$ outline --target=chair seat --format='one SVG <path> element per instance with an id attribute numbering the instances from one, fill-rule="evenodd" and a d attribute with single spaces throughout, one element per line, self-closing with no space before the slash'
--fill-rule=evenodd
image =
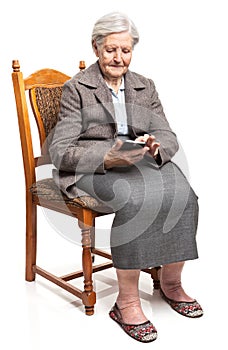
<path id="1" fill-rule="evenodd" d="M 57 186 L 52 178 L 46 178 L 41 180 L 40 180 L 33 184 L 30 189 L 32 193 L 33 197 L 40 198 L 42 203 L 42 199 L 43 200 L 58 202 L 64 202 L 68 205 L 90 209 L 94 211 L 106 214 L 108 213 L 112 213 L 111 209 L 91 196 L 84 196 L 72 198 L 67 197 Z"/>

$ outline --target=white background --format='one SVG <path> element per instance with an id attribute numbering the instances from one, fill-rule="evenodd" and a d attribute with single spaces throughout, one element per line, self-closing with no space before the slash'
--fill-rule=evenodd
<path id="1" fill-rule="evenodd" d="M 24 243 L 25 221 L 23 168 L 11 76 L 11 64 L 13 59 L 19 59 L 25 77 L 37 69 L 48 67 L 58 69 L 70 75 L 77 73 L 79 60 L 85 60 L 87 66 L 95 61 L 90 42 L 91 32 L 95 21 L 104 14 L 116 10 L 127 13 L 134 21 L 140 33 L 140 41 L 133 54 L 131 69 L 154 80 L 167 117 L 178 137 L 187 159 L 189 179 L 199 198 L 200 214 L 198 233 L 198 243 L 200 259 L 187 265 L 183 277 L 187 291 L 198 298 L 205 310 L 205 316 L 198 320 L 187 320 L 175 315 L 161 303 L 161 313 L 153 302 L 154 318 L 146 312 L 160 330 L 159 339 L 150 346 L 156 349 L 165 349 L 165 345 L 178 349 L 223 344 L 227 344 L 224 321 L 220 318 L 227 315 L 226 277 L 227 255 L 227 128 L 227 88 L 228 68 L 227 40 L 228 26 L 226 1 L 218 0 L 143 0 L 135 2 L 128 0 L 104 1 L 41 0 L 36 2 L 23 0 L 0 3 L 0 91 L 1 145 L 1 248 L 1 317 L 2 321 L 0 342 L 6 341 L 5 349 L 21 348 L 26 349 L 61 349 L 67 345 L 74 349 L 82 339 L 86 339 L 88 347 L 97 346 L 104 350 L 108 345 L 140 347 L 145 345 L 132 341 L 107 316 L 117 291 L 114 272 L 105 275 L 112 286 L 106 293 L 100 292 L 94 317 L 85 317 L 80 302 L 38 279 L 36 283 L 24 283 Z M 79 248 L 57 234 L 44 217 L 40 214 L 40 252 L 38 257 L 53 266 L 52 253 L 59 267 L 67 266 L 81 258 Z M 151 302 L 146 296 L 143 302 L 151 312 Z M 148 285 L 142 278 L 142 298 Z M 101 225 L 107 226 L 111 223 L 106 219 Z"/>

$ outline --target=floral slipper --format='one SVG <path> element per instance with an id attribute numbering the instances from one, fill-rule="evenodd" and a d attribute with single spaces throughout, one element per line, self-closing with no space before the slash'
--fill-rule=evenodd
<path id="1" fill-rule="evenodd" d="M 121 313 L 116 303 L 115 304 L 109 313 L 109 316 L 120 325 L 125 332 L 131 337 L 138 341 L 146 343 L 154 341 L 157 337 L 157 330 L 149 320 L 143 323 L 136 325 L 129 324 L 123 323 Z"/>
<path id="2" fill-rule="evenodd" d="M 186 301 L 181 302 L 170 299 L 165 295 L 161 288 L 160 289 L 160 293 L 162 297 L 172 308 L 174 310 L 180 314 L 187 317 L 194 318 L 200 317 L 203 315 L 203 311 L 202 308 L 199 303 L 195 300 L 191 302 L 184 302 Z"/>

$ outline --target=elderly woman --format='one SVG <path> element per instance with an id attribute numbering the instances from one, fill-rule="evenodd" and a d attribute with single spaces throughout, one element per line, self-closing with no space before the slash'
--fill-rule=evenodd
<path id="1" fill-rule="evenodd" d="M 161 295 L 178 314 L 193 318 L 201 316 L 204 312 L 196 300 L 186 294 L 181 283 L 181 274 L 185 261 L 198 258 L 196 240 L 198 213 L 197 197 L 182 172 L 171 160 L 179 148 L 177 139 L 166 118 L 153 81 L 129 70 L 133 49 L 139 38 L 135 25 L 128 17 L 120 13 L 111 13 L 100 18 L 94 25 L 92 36 L 92 46 L 98 60 L 84 71 L 78 73 L 64 85 L 58 122 L 50 149 L 52 160 L 57 169 L 54 177 L 61 190 L 71 198 L 86 192 L 105 204 L 109 210 L 115 214 L 112 226 L 110 243 L 113 263 L 116 270 L 119 288 L 117 299 L 109 314 L 123 329 L 128 335 L 142 342 L 150 342 L 157 338 L 157 330 L 144 314 L 140 302 L 138 284 L 141 269 L 161 265 L 160 274 Z"/>

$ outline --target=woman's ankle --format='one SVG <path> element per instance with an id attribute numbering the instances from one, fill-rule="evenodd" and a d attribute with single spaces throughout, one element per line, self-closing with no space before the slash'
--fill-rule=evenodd
<path id="1" fill-rule="evenodd" d="M 121 313 L 122 319 L 124 323 L 129 324 L 136 324 L 136 325 L 144 322 L 148 320 L 144 314 L 141 305 L 139 298 L 133 298 L 130 300 L 122 300 L 118 297 L 116 302 Z"/>
<path id="2" fill-rule="evenodd" d="M 181 278 L 182 271 L 184 264 L 183 262 L 179 262 L 181 263 L 176 263 L 168 265 L 163 266 L 159 271 L 160 275 L 160 285 L 162 290 L 167 297 L 176 301 L 185 301 L 189 302 L 194 301 L 194 299 L 187 295 L 182 287 Z"/>

